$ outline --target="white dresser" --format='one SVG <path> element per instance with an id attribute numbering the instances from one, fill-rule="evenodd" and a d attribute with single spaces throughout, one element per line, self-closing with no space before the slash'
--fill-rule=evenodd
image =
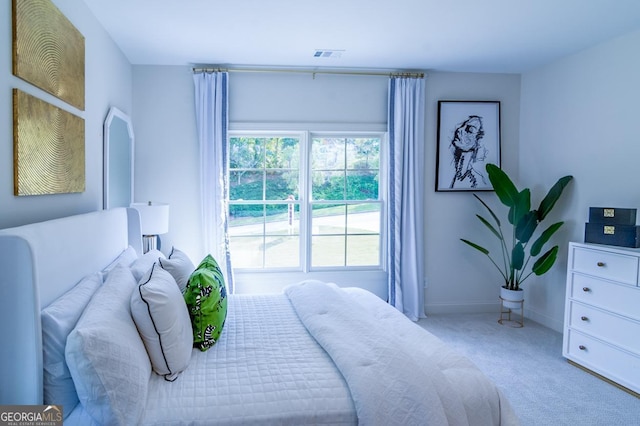
<path id="1" fill-rule="evenodd" d="M 639 279 L 640 249 L 631 249 L 593 244 L 569 243 L 564 332 L 563 339 L 563 354 L 567 359 L 596 373 L 636 393 L 640 393 L 640 283 Z"/>

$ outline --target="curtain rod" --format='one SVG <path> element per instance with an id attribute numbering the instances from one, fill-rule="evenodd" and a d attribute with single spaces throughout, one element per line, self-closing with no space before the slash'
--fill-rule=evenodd
<path id="1" fill-rule="evenodd" d="M 315 78 L 315 74 L 351 75 L 368 76 L 404 77 L 411 78 L 425 78 L 425 73 L 399 72 L 384 72 L 362 71 L 334 70 L 320 70 L 298 69 L 277 69 L 255 68 L 235 68 L 209 67 L 193 67 L 192 70 L 194 73 L 213 72 L 255 72 L 276 73 L 280 72 L 285 73 L 303 73 L 312 74 Z"/>

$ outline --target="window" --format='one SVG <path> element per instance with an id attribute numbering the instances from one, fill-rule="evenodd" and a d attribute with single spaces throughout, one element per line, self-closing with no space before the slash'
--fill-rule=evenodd
<path id="1" fill-rule="evenodd" d="M 328 137 L 313 137 L 311 144 L 311 263 L 311 267 L 366 266 L 376 266 L 380 265 L 381 207 L 379 192 L 379 176 L 380 138 Z"/>
<path id="2" fill-rule="evenodd" d="M 381 269 L 382 225 L 383 200 L 381 196 L 380 169 L 383 134 L 322 134 L 309 132 L 262 134 L 233 132 L 229 141 L 230 162 L 229 167 L 229 223 L 230 247 L 235 270 L 292 270 Z"/>

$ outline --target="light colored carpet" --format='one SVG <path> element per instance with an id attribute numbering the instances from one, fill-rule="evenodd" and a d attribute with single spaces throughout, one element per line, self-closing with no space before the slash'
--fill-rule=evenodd
<path id="1" fill-rule="evenodd" d="M 567 425 L 574 426 L 585 426 L 618 425 L 625 426 L 640 425 L 640 399 L 568 363 L 562 355 L 562 334 L 527 319 L 523 328 L 515 328 L 497 323 L 499 313 L 493 314 L 430 315 L 427 319 L 422 319 L 417 323 L 468 357 L 496 383 L 510 401 L 523 426 Z"/>

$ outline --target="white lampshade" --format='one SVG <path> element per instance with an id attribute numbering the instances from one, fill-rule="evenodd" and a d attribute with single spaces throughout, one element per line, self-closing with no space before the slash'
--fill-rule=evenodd
<path id="1" fill-rule="evenodd" d="M 157 235 L 167 233 L 169 229 L 169 204 L 163 203 L 155 203 L 150 202 L 146 203 L 132 203 L 131 206 L 132 207 L 139 211 L 141 223 L 141 231 L 143 235 Z"/>

